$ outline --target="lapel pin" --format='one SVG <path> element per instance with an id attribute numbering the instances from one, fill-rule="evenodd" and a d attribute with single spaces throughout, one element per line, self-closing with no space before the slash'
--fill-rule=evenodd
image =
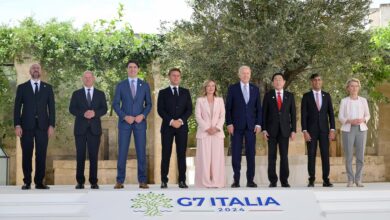
<path id="1" fill-rule="evenodd" d="M 272 98 L 275 99 L 274 95 Z"/>

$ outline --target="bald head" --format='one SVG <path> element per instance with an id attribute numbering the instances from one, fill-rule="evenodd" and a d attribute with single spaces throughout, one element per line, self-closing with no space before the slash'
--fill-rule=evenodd
<path id="1" fill-rule="evenodd" d="M 95 81 L 95 77 L 92 71 L 87 70 L 87 71 L 84 72 L 82 78 L 83 83 L 85 87 L 89 88 L 93 86 Z"/>
<path id="2" fill-rule="evenodd" d="M 32 79 L 35 80 L 36 80 L 40 79 L 41 75 L 41 66 L 37 63 L 33 64 L 30 67 L 29 72 L 30 74 Z"/>

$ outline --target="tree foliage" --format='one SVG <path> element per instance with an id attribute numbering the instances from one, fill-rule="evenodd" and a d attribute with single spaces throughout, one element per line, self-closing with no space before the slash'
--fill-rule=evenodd
<path id="1" fill-rule="evenodd" d="M 58 119 L 57 128 L 68 128 L 72 123 L 73 119 L 68 112 L 68 108 L 71 92 L 81 86 L 81 75 L 86 70 L 93 70 L 97 78 L 97 87 L 105 91 L 109 104 L 113 99 L 115 85 L 118 81 L 127 77 L 125 64 L 130 59 L 137 59 L 140 63 L 142 76 L 148 75 L 147 66 L 156 56 L 161 47 L 161 39 L 158 35 L 150 34 L 135 34 L 130 24 L 123 20 L 123 5 L 119 4 L 118 16 L 110 20 L 99 20 L 91 24 L 87 24 L 79 29 L 75 28 L 71 22 L 61 22 L 54 19 L 42 24 L 30 17 L 22 20 L 18 26 L 12 27 L 5 25 L 0 26 L 0 64 L 8 64 L 20 61 L 27 55 L 39 61 L 43 69 L 47 74 L 49 83 L 53 84 L 56 95 L 56 104 Z M 4 89 L 8 82 L 3 81 L 4 77 L 0 77 L 0 87 Z"/>
<path id="2" fill-rule="evenodd" d="M 311 1 L 289 0 L 285 1 L 271 0 L 242 0 L 238 1 L 220 0 L 196 0 L 192 2 L 193 13 L 192 20 L 177 22 L 173 29 L 166 29 L 166 43 L 162 62 L 167 66 L 177 65 L 183 68 L 189 85 L 193 88 L 199 88 L 199 82 L 207 78 L 217 79 L 224 91 L 230 83 L 237 81 L 237 72 L 239 65 L 251 65 L 253 82 L 270 89 L 270 76 L 277 71 L 283 72 L 287 79 L 287 87 L 294 91 L 308 89 L 307 82 L 308 75 L 314 72 L 321 73 L 325 79 L 333 80 L 336 75 L 338 80 L 343 83 L 354 73 L 353 68 L 356 63 L 365 66 L 372 56 L 372 45 L 370 41 L 370 32 L 365 30 L 366 18 L 370 4 L 370 0 L 358 1 Z M 336 90 L 341 96 L 346 94 L 340 88 L 340 84 L 329 86 L 329 90 Z"/>

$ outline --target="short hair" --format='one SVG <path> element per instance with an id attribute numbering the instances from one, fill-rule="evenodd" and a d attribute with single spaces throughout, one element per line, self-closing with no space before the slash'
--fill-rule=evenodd
<path id="1" fill-rule="evenodd" d="M 92 71 L 88 70 L 87 70 L 83 72 L 83 76 L 88 73 L 90 73 L 93 77 L 94 75 L 94 73 Z"/>
<path id="2" fill-rule="evenodd" d="M 317 73 L 314 73 L 310 76 L 310 80 L 312 80 L 318 77 L 322 77 Z"/>
<path id="3" fill-rule="evenodd" d="M 178 68 L 171 68 L 168 73 L 168 76 L 170 76 L 172 72 L 176 71 L 180 73 L 181 75 L 181 70 Z"/>
<path id="4" fill-rule="evenodd" d="M 129 64 L 132 63 L 134 63 L 139 69 L 139 65 L 138 61 L 134 60 L 129 60 L 126 65 L 126 68 L 128 68 Z"/>
<path id="5" fill-rule="evenodd" d="M 283 73 L 279 72 L 278 72 L 274 74 L 273 75 L 271 81 L 273 81 L 276 76 L 280 76 L 284 79 L 282 80 L 285 80 L 285 77 Z"/>
<path id="6" fill-rule="evenodd" d="M 242 66 L 241 65 L 238 71 L 239 75 L 240 74 L 242 70 L 247 69 L 249 69 L 251 72 L 251 68 L 249 66 L 245 65 Z"/>
<path id="7" fill-rule="evenodd" d="M 210 82 L 214 82 L 215 86 L 214 96 L 218 96 L 218 90 L 216 81 L 209 79 L 210 80 L 206 80 L 203 84 L 202 90 L 202 94 L 203 96 L 207 96 L 207 87 Z"/>
<path id="8" fill-rule="evenodd" d="M 346 88 L 348 89 L 348 88 L 350 84 L 350 83 L 355 82 L 357 83 L 360 88 L 361 86 L 361 84 L 359 79 L 355 78 L 352 78 L 348 80 L 346 84 Z"/>

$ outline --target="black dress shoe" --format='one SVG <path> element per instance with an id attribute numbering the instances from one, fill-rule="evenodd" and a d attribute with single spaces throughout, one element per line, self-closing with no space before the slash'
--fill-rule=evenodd
<path id="1" fill-rule="evenodd" d="M 78 183 L 75 187 L 75 189 L 84 189 L 84 187 L 85 189 L 84 184 L 80 184 Z"/>
<path id="2" fill-rule="evenodd" d="M 161 188 L 163 189 L 167 188 L 167 183 L 165 182 L 161 182 Z"/>
<path id="3" fill-rule="evenodd" d="M 180 181 L 178 185 L 180 189 L 181 188 L 188 188 L 188 187 L 184 181 Z"/>
<path id="4" fill-rule="evenodd" d="M 38 189 L 50 189 L 50 187 L 46 185 L 42 184 L 39 184 L 35 185 L 35 188 Z"/>
<path id="5" fill-rule="evenodd" d="M 91 189 L 99 189 L 99 185 L 95 183 L 96 184 L 91 184 Z"/>
<path id="6" fill-rule="evenodd" d="M 246 186 L 247 187 L 252 188 L 256 188 L 257 186 L 257 184 L 253 182 L 248 182 Z"/>
<path id="7" fill-rule="evenodd" d="M 323 187 L 333 187 L 333 184 L 331 182 L 327 181 L 323 183 Z"/>
<path id="8" fill-rule="evenodd" d="M 270 188 L 274 188 L 277 187 L 277 183 L 270 183 L 269 186 Z"/>
<path id="9" fill-rule="evenodd" d="M 314 187 L 314 181 L 309 181 L 308 186 L 309 187 Z"/>
<path id="10" fill-rule="evenodd" d="M 31 189 L 31 185 L 29 184 L 25 184 L 20 188 L 23 190 L 30 190 Z"/>
<path id="11" fill-rule="evenodd" d="M 231 188 L 239 188 L 240 186 L 239 182 L 234 182 L 231 184 Z"/>
<path id="12" fill-rule="evenodd" d="M 281 186 L 285 188 L 289 188 L 290 187 L 289 183 L 282 183 Z"/>

